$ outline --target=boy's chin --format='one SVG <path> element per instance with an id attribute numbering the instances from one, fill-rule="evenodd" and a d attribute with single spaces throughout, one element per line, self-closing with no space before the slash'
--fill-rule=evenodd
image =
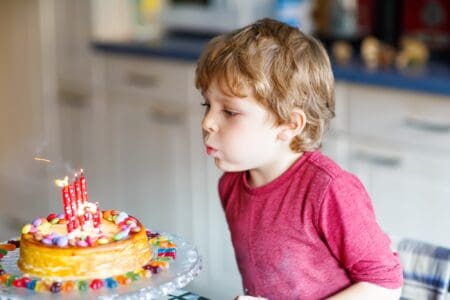
<path id="1" fill-rule="evenodd" d="M 244 167 L 229 163 L 220 159 L 216 158 L 215 159 L 215 164 L 217 168 L 224 172 L 238 172 L 247 170 Z"/>

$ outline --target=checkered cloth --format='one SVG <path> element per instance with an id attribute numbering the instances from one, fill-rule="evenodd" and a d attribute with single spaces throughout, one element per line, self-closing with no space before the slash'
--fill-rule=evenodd
<path id="1" fill-rule="evenodd" d="M 439 300 L 450 299 L 448 295 L 450 275 L 450 249 L 415 240 L 405 239 L 398 244 L 398 251 L 403 268 L 404 280 L 404 284 L 402 292 L 402 299 L 412 299 Z"/>
<path id="2" fill-rule="evenodd" d="M 173 292 L 168 295 L 167 300 L 209 300 L 209 299 L 183 290 L 178 290 Z"/>

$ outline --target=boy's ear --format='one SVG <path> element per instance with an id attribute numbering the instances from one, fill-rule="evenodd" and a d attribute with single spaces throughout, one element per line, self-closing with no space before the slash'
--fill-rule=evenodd
<path id="1" fill-rule="evenodd" d="M 296 136 L 300 134 L 303 130 L 306 124 L 306 116 L 303 110 L 299 109 L 294 109 L 291 113 L 289 122 L 285 123 L 280 126 L 280 131 L 278 135 L 278 138 L 283 141 L 289 141 L 289 142 Z"/>

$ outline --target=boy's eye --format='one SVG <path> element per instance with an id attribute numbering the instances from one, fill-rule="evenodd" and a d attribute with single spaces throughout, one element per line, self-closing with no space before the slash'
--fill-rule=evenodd
<path id="1" fill-rule="evenodd" d="M 206 102 L 201 102 L 203 103 L 199 104 L 207 109 L 211 108 L 210 107 L 210 104 Z"/>
<path id="2" fill-rule="evenodd" d="M 232 111 L 228 110 L 224 110 L 224 113 L 229 116 L 235 116 L 239 113 Z"/>

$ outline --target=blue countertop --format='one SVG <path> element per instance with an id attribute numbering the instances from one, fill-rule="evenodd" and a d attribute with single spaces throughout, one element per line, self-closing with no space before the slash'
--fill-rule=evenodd
<path id="1" fill-rule="evenodd" d="M 333 65 L 333 69 L 336 80 L 345 81 L 355 83 L 373 85 L 391 88 L 395 88 L 427 93 L 450 96 L 450 66 L 445 64 L 429 63 L 425 69 L 405 72 L 401 72 L 393 68 L 392 69 L 372 71 L 367 70 L 360 62 L 356 61 L 346 66 Z M 172 38 L 151 42 L 93 42 L 92 47 L 97 51 L 118 54 L 165 58 L 186 61 L 195 62 L 198 58 L 207 41 L 184 38 Z"/>

